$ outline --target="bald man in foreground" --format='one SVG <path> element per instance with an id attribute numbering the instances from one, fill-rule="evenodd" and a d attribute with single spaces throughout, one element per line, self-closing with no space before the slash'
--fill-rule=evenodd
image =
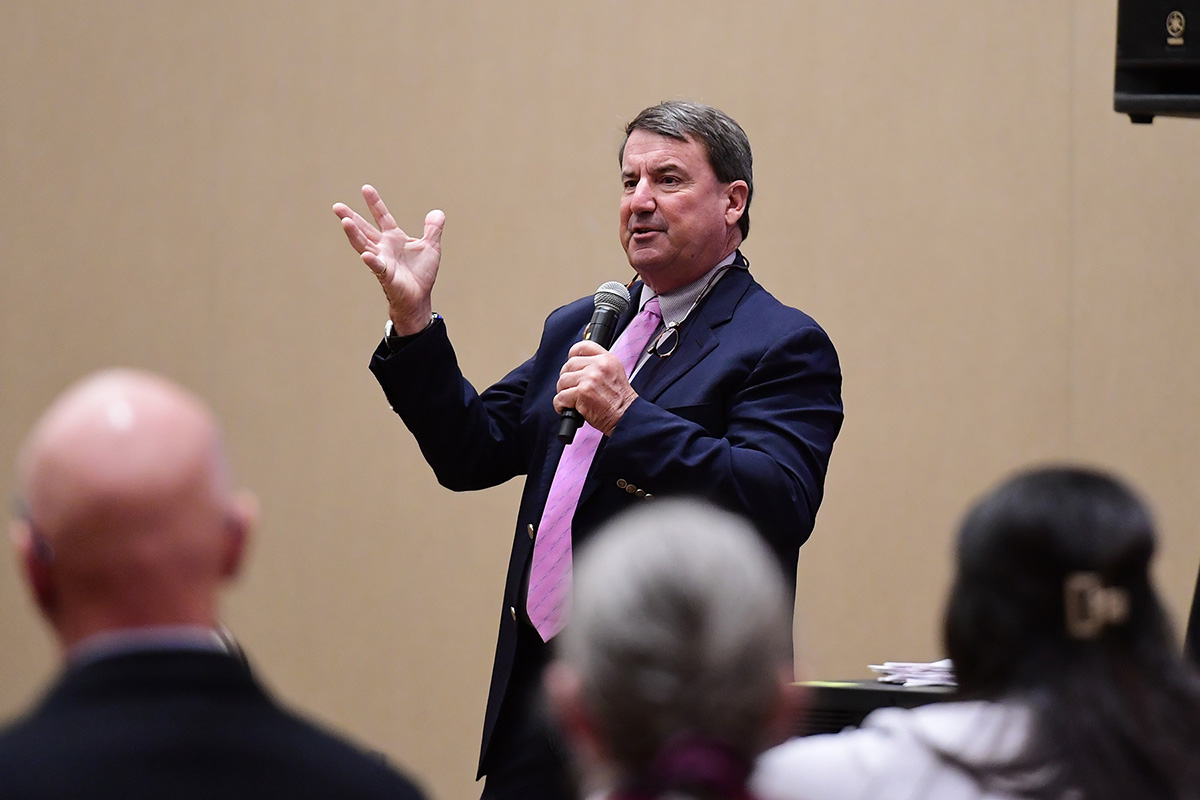
<path id="1" fill-rule="evenodd" d="M 0 731 L 0 795 L 7 800 L 31 798 L 396 798 L 418 800 L 422 795 L 412 783 L 369 754 L 282 709 L 257 682 L 218 623 L 217 590 L 237 574 L 256 512 L 252 496 L 232 492 L 218 426 L 207 406 L 188 392 L 156 375 L 113 370 L 88 377 L 61 396 L 39 420 L 23 446 L 18 463 L 19 516 L 10 533 L 34 599 L 60 644 L 65 668 L 52 689 L 26 716 Z"/>

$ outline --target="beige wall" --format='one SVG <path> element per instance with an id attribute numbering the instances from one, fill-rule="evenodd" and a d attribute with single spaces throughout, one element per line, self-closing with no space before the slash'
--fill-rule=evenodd
<path id="1" fill-rule="evenodd" d="M 416 227 L 431 206 L 446 210 L 445 256 L 434 303 L 446 317 L 467 375 L 484 385 L 532 351 L 545 312 L 627 273 L 616 241 L 617 149 L 622 123 L 644 106 L 669 96 L 703 99 L 742 121 L 755 147 L 759 185 L 748 252 L 760 281 L 825 324 L 843 357 L 847 421 L 833 458 L 824 509 L 801 559 L 798 634 L 811 676 L 865 676 L 868 661 L 940 657 L 937 630 L 953 527 L 965 504 L 1005 472 L 1036 459 L 1082 459 L 1118 469 L 1146 491 L 1162 522 L 1161 584 L 1175 614 L 1183 615 L 1200 559 L 1198 469 L 1200 250 L 1200 122 L 1168 120 L 1137 128 L 1111 111 L 1115 1 L 746 2 L 576 3 L 171 3 L 5 4 L 0 34 L 0 487 L 12 488 L 11 454 L 40 409 L 67 383 L 90 369 L 118 363 L 160 369 L 205 393 L 226 421 L 239 476 L 262 496 L 265 518 L 248 575 L 230 597 L 226 614 L 269 682 L 286 698 L 389 752 L 444 798 L 469 797 L 517 485 L 460 496 L 439 489 L 364 367 L 386 316 L 375 282 L 349 250 L 328 207 L 374 181 L 403 225 Z M 16 712 L 52 674 L 54 657 L 5 552 L 0 558 L 0 717 Z"/>

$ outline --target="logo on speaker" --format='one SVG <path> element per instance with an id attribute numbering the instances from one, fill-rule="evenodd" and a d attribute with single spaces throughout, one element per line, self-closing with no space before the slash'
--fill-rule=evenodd
<path id="1" fill-rule="evenodd" d="M 1168 45 L 1177 46 L 1184 44 L 1183 34 L 1185 27 L 1185 16 L 1178 10 L 1170 12 L 1166 19 L 1166 30 L 1168 35 L 1167 42 Z"/>

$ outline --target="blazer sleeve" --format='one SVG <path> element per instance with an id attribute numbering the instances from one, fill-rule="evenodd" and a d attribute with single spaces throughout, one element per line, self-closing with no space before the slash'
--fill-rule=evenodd
<path id="1" fill-rule="evenodd" d="M 437 318 L 429 328 L 394 353 L 382 342 L 371 358 L 370 367 L 394 410 L 413 434 L 422 453 L 442 486 L 457 491 L 481 489 L 497 485 L 525 472 L 520 433 L 520 414 L 534 359 L 526 361 L 480 395 L 462 375 L 443 320 Z"/>

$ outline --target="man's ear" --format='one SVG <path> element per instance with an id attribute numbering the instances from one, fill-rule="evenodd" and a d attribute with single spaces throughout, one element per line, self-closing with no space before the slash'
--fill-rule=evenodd
<path id="1" fill-rule="evenodd" d="M 578 754 L 584 755 L 589 760 L 598 761 L 604 756 L 605 750 L 594 720 L 584 702 L 581 676 L 574 668 L 562 661 L 553 661 L 543 671 L 543 683 L 547 700 L 562 731 Z"/>
<path id="2" fill-rule="evenodd" d="M 24 576 L 34 600 L 43 615 L 52 621 L 57 610 L 57 595 L 53 574 L 53 555 L 49 542 L 39 536 L 27 522 L 18 520 L 12 523 L 10 529 L 10 537 Z"/>
<path id="3" fill-rule="evenodd" d="M 790 667 L 780 670 L 778 678 L 779 689 L 775 705 L 767 720 L 766 731 L 768 736 L 767 745 L 772 746 L 797 735 L 798 725 L 808 704 L 809 689 L 804 685 L 794 682 L 792 671 Z"/>
<path id="4" fill-rule="evenodd" d="M 226 538 L 221 556 L 220 573 L 223 578 L 232 579 L 238 575 L 245 557 L 248 542 L 258 523 L 260 505 L 256 496 L 248 490 L 240 490 L 234 496 L 226 523 Z"/>
<path id="5" fill-rule="evenodd" d="M 749 189 L 747 183 L 741 180 L 736 180 L 727 185 L 725 194 L 727 205 L 725 215 L 726 225 L 731 226 L 736 225 L 745 212 L 749 194 Z"/>

